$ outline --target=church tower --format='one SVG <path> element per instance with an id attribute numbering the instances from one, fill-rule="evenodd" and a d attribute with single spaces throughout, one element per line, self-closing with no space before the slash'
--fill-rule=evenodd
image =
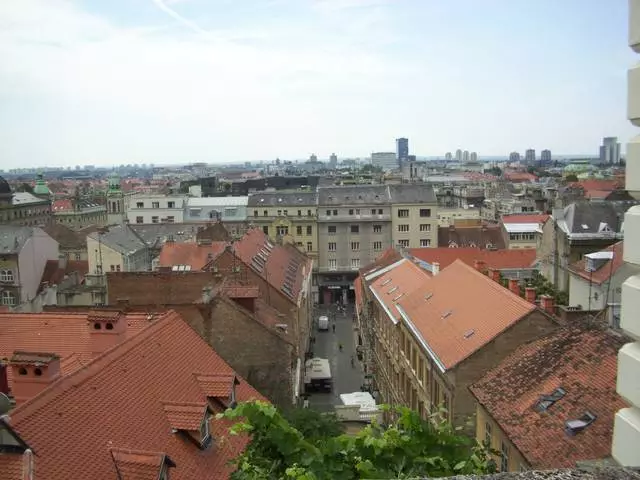
<path id="1" fill-rule="evenodd" d="M 107 225 L 118 225 L 123 224 L 126 217 L 126 214 L 124 206 L 124 195 L 120 183 L 120 179 L 118 175 L 114 173 L 108 177 L 108 187 L 106 196 L 107 202 Z"/>

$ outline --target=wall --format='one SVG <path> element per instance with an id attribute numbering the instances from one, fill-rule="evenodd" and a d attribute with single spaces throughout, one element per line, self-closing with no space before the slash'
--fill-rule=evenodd
<path id="1" fill-rule="evenodd" d="M 438 220 L 437 205 L 435 204 L 410 205 L 402 204 L 395 204 L 391 206 L 392 214 L 392 239 L 393 245 L 397 245 L 402 241 L 407 241 L 410 243 L 404 248 L 437 247 Z M 399 230 L 399 225 L 408 225 L 409 231 L 404 233 Z M 408 217 L 399 217 L 399 210 L 408 210 Z M 422 217 L 419 210 L 429 210 L 429 216 Z M 428 240 L 428 245 L 421 244 L 421 240 Z M 421 231 L 421 228 L 426 228 L 429 230 Z"/>
<path id="2" fill-rule="evenodd" d="M 437 212 L 438 218 L 438 226 L 447 226 L 454 225 L 456 221 L 463 220 L 480 220 L 480 210 L 473 208 L 444 208 L 440 207 Z"/>
<path id="3" fill-rule="evenodd" d="M 34 227 L 33 236 L 27 239 L 19 255 L 18 266 L 20 274 L 21 294 L 21 302 L 28 302 L 35 298 L 43 275 L 47 260 L 58 260 L 59 251 L 57 242 L 42 230 Z"/>
<path id="4" fill-rule="evenodd" d="M 108 295 L 107 300 L 110 305 L 114 305 L 121 301 L 126 301 L 130 305 L 168 305 L 191 304 L 201 299 L 202 289 L 208 286 L 212 286 L 219 281 L 211 272 L 192 272 L 140 272 L 106 273 Z"/>
<path id="5" fill-rule="evenodd" d="M 96 274 L 100 273 L 98 267 L 102 266 L 102 272 L 105 273 L 111 270 L 111 266 L 120 266 L 120 270 L 124 272 L 124 260 L 122 255 L 118 252 L 112 249 L 106 245 L 89 236 L 87 238 L 87 253 L 89 265 L 89 274 Z"/>
<path id="6" fill-rule="evenodd" d="M 2 289 L 11 292 L 13 296 L 13 304 L 17 306 L 20 304 L 20 274 L 18 264 L 18 256 L 13 254 L 9 255 L 5 254 L 0 256 L 0 270 L 10 270 L 13 274 L 14 282 L 1 282 Z M 0 304 L 2 304 L 2 297 L 0 297 Z"/>
<path id="7" fill-rule="evenodd" d="M 106 207 L 102 206 L 98 207 L 92 207 L 78 211 L 72 210 L 73 211 L 54 212 L 54 219 L 56 223 L 64 225 L 73 230 L 78 230 L 93 225 L 103 226 L 107 224 L 107 216 Z"/>
<path id="8" fill-rule="evenodd" d="M 187 196 L 171 195 L 143 195 L 137 194 L 129 203 L 126 213 L 129 223 L 148 224 L 155 223 L 181 223 L 184 221 L 186 202 Z M 166 219 L 173 216 L 173 221 L 166 220 L 163 222 L 162 219 Z M 151 206 L 155 203 L 158 203 L 158 209 Z M 169 207 L 170 202 L 174 203 L 174 207 Z"/>
<path id="9" fill-rule="evenodd" d="M 477 417 L 476 440 L 481 444 L 488 440 L 491 448 L 500 452 L 504 451 L 506 446 L 507 456 L 506 454 L 507 469 L 504 471 L 517 472 L 529 469 L 529 465 L 523 456 L 515 446 L 504 433 L 496 422 L 491 417 L 481 405 L 477 403 L 476 419 Z M 498 470 L 501 470 L 502 460 L 502 456 L 494 455 L 493 458 L 497 466 Z M 488 437 L 487 435 L 487 427 L 490 429 Z"/>

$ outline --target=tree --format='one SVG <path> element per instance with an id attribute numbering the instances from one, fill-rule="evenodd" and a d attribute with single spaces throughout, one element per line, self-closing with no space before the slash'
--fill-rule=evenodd
<path id="1" fill-rule="evenodd" d="M 325 413 L 309 408 L 293 408 L 283 412 L 284 417 L 288 421 L 290 425 L 301 433 L 305 439 L 315 444 L 323 441 L 328 438 L 338 436 L 344 433 L 345 429 L 343 423 L 340 421 L 335 413 Z"/>
<path id="2" fill-rule="evenodd" d="M 578 179 L 577 175 L 573 174 L 567 174 L 565 178 L 566 182 L 577 182 L 578 180 Z"/>
<path id="3" fill-rule="evenodd" d="M 248 434 L 251 440 L 244 452 L 235 460 L 236 470 L 231 477 L 235 480 L 274 479 L 286 478 L 300 480 L 353 480 L 361 478 L 377 479 L 450 476 L 456 474 L 479 474 L 492 472 L 495 468 L 485 448 L 475 444 L 472 440 L 459 434 L 445 421 L 441 420 L 441 411 L 428 420 L 424 420 L 415 412 L 404 407 L 395 409 L 385 408 L 395 420 L 388 426 L 372 423 L 354 436 L 342 434 L 308 438 L 271 405 L 264 402 L 243 403 L 219 416 L 236 422 L 230 430 L 231 434 Z"/>

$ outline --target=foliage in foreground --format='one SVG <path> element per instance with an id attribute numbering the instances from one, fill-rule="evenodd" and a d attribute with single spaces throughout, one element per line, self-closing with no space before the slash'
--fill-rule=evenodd
<path id="1" fill-rule="evenodd" d="M 441 477 L 459 474 L 479 474 L 493 472 L 493 465 L 487 452 L 470 439 L 459 434 L 447 422 L 423 420 L 416 412 L 404 407 L 392 410 L 398 420 L 385 427 L 377 424 L 369 425 L 353 437 L 344 434 L 321 436 L 313 435 L 308 438 L 291 424 L 274 406 L 264 402 L 240 403 L 235 409 L 230 409 L 220 416 L 236 422 L 231 429 L 231 434 L 247 433 L 251 440 L 246 450 L 235 461 L 237 469 L 231 477 L 235 480 L 277 479 L 315 480 L 388 479 L 402 479 L 418 477 Z"/>

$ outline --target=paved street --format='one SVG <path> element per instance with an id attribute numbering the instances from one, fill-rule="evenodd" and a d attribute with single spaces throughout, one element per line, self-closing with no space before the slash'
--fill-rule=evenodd
<path id="1" fill-rule="evenodd" d="M 342 405 L 339 394 L 359 391 L 364 381 L 364 376 L 360 362 L 358 362 L 355 350 L 355 343 L 352 319 L 353 313 L 353 306 L 348 306 L 345 314 L 337 313 L 335 318 L 336 331 L 333 333 L 331 326 L 333 319 L 333 314 L 336 310 L 332 307 L 319 306 L 314 317 L 317 321 L 319 315 L 327 315 L 330 319 L 330 327 L 328 331 L 317 331 L 317 325 L 314 334 L 316 338 L 314 349 L 314 356 L 329 359 L 333 380 L 333 393 L 312 393 L 310 397 L 310 406 L 321 411 L 332 411 L 334 405 Z M 343 345 L 343 350 L 339 352 L 339 343 Z M 354 366 L 350 365 L 352 355 L 354 359 Z"/>

